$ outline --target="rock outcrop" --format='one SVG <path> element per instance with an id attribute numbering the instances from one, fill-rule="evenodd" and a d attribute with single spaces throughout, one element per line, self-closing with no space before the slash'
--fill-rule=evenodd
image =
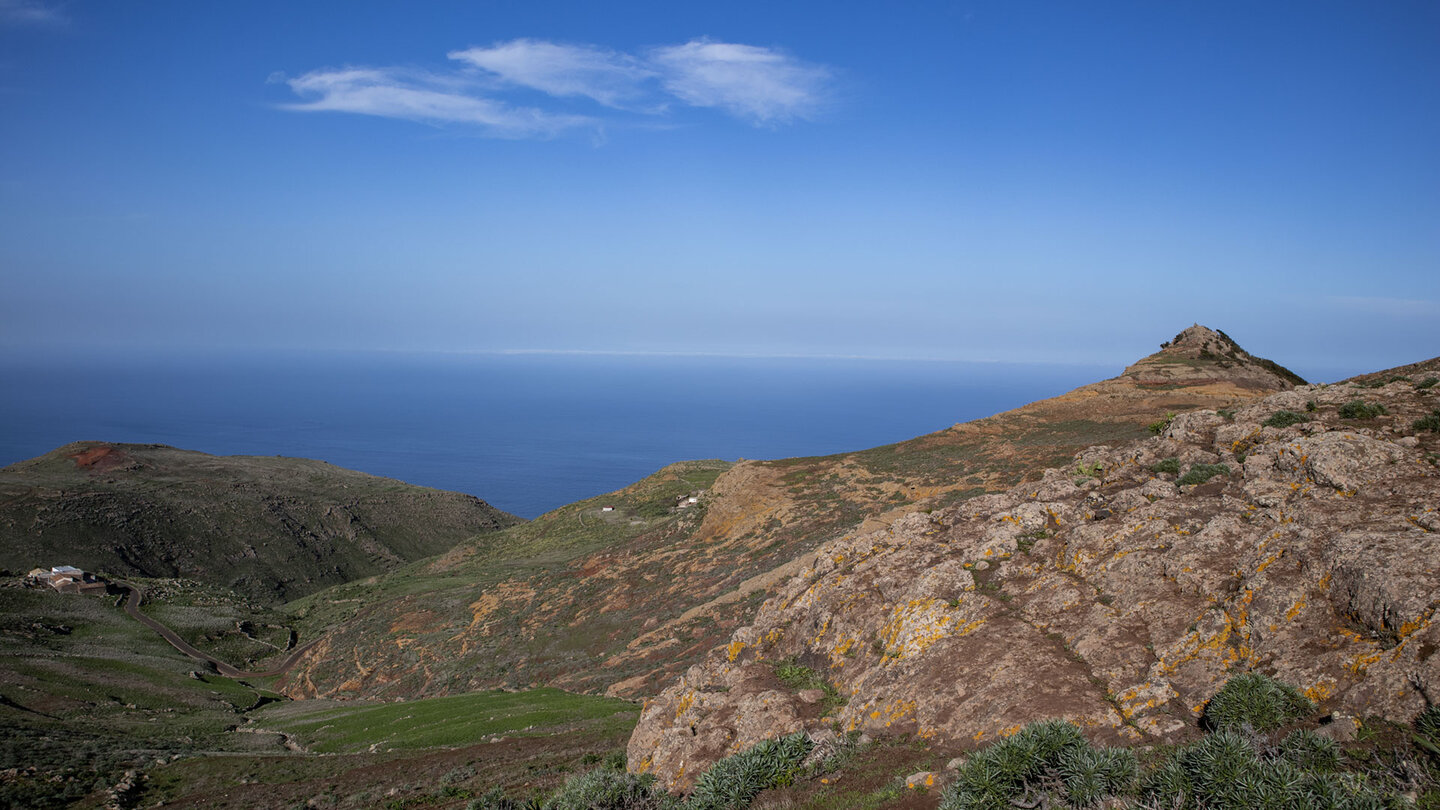
<path id="1" fill-rule="evenodd" d="M 1327 710 L 1407 721 L 1440 693 L 1440 627 L 1432 621 L 1440 599 L 1440 435 L 1415 423 L 1440 406 L 1437 360 L 1410 367 L 1387 385 L 1302 386 L 1224 410 L 1183 412 L 1153 438 L 1082 450 L 1068 467 L 1046 470 L 1040 479 L 928 513 L 912 512 L 875 531 L 847 535 L 819 547 L 811 563 L 766 599 L 754 619 L 647 705 L 629 745 L 630 769 L 655 773 L 671 789 L 685 789 L 712 761 L 758 741 L 803 729 L 911 733 L 954 747 L 984 744 L 1043 717 L 1070 719 L 1102 743 L 1169 742 L 1193 735 L 1204 704 L 1233 672 L 1260 671 L 1297 686 Z M 819 671 L 848 702 L 823 712 L 775 679 L 774 668 L 785 660 Z M 1229 339 L 1197 326 L 1161 350 L 1226 354 Z M 1354 400 L 1385 407 L 1385 414 L 1355 419 Z M 1147 381 L 1155 368 L 1177 364 L 1143 362 L 1130 369 Z"/>

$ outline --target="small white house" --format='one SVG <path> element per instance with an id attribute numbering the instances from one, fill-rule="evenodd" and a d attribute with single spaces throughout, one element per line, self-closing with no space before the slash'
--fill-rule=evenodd
<path id="1" fill-rule="evenodd" d="M 601 512 L 613 512 L 615 507 L 607 505 L 601 507 Z"/>
<path id="2" fill-rule="evenodd" d="M 57 591 L 68 593 L 104 593 L 107 589 L 107 583 L 102 579 L 75 566 L 64 565 L 52 567 L 48 571 L 38 568 L 31 571 L 26 578 L 35 584 L 48 585 Z"/>

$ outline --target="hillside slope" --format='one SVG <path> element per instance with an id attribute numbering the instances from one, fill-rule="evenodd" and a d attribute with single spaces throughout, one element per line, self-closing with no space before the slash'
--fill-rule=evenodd
<path id="1" fill-rule="evenodd" d="M 1205 703 L 1233 672 L 1260 671 L 1299 687 L 1324 710 L 1408 723 L 1440 693 L 1440 624 L 1440 511 L 1440 358 L 1352 383 L 1296 388 L 1219 412 L 1204 409 L 1176 416 L 1156 438 L 1088 448 L 1036 480 L 931 513 L 911 512 L 879 529 L 827 543 L 762 605 L 754 619 L 647 705 L 629 748 L 631 770 L 655 772 L 668 787 L 686 789 L 710 762 L 755 742 L 799 730 L 851 729 L 911 733 L 951 747 L 994 741 L 1037 719 L 1064 717 L 1105 743 L 1161 743 L 1192 737 Z M 781 684 L 774 671 L 784 661 L 818 671 L 846 702 L 830 705 Z"/>
<path id="2" fill-rule="evenodd" d="M 184 577 L 229 587 L 249 596 L 269 601 L 292 599 L 335 584 L 375 574 L 448 549 L 465 538 L 515 524 L 520 520 L 468 495 L 419 487 L 306 459 L 209 455 L 165 446 L 82 442 L 68 445 L 39 457 L 0 469 L 0 565 L 13 571 L 67 563 L 120 576 Z"/>
<path id="3" fill-rule="evenodd" d="M 1297 378 L 1247 354 L 1222 334 L 1197 325 L 1112 380 L 895 445 L 833 456 L 671 468 L 620 492 L 565 507 L 521 527 L 462 546 L 440 558 L 371 580 L 319 593 L 296 606 L 314 629 L 333 628 L 283 687 L 294 696 L 437 694 L 536 683 L 621 696 L 651 695 L 750 619 L 764 597 L 810 563 L 813 550 L 823 541 L 881 526 L 908 511 L 939 508 L 1017 484 L 1028 472 L 1066 461 L 1081 447 L 1148 436 L 1147 426 L 1175 410 L 1225 407 L 1290 387 Z M 703 491 L 699 502 L 689 511 L 664 508 L 681 494 Z"/>

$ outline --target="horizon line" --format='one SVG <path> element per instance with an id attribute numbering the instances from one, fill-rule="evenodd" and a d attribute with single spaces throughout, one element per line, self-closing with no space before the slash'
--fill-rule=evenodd
<path id="1" fill-rule="evenodd" d="M 1100 361 L 1011 360 L 995 358 L 949 358 L 929 356 L 873 355 L 855 354 L 786 352 L 752 352 L 677 350 L 609 350 L 516 348 L 512 349 L 379 349 L 374 351 L 389 353 L 414 353 L 519 356 L 543 355 L 566 356 L 667 357 L 683 357 L 757 359 L 856 360 L 860 361 L 1013 364 L 1100 366 L 1111 363 Z"/>

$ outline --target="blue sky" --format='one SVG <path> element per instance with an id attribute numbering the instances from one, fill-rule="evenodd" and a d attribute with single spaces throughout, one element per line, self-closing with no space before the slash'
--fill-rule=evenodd
<path id="1" fill-rule="evenodd" d="M 366 349 L 465 351 L 558 350 L 1128 362 L 1194 321 L 1224 329 L 1251 350 L 1295 367 L 1372 369 L 1440 355 L 1440 3 L 1426 2 L 958 2 L 954 3 L 132 2 L 0 0 L 0 351 Z"/>

